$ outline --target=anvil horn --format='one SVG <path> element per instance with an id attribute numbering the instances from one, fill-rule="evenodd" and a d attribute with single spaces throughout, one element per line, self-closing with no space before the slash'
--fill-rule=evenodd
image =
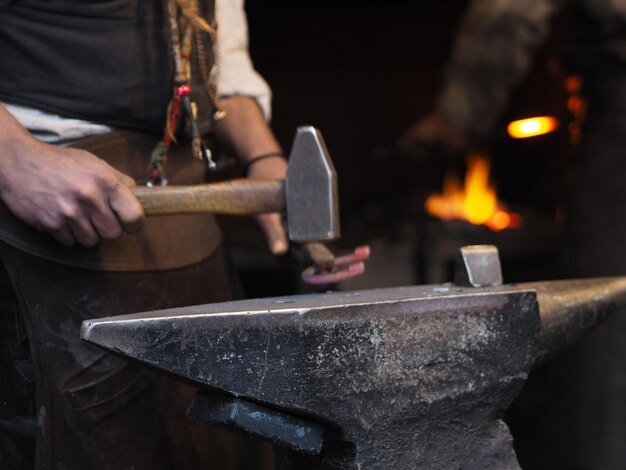
<path id="1" fill-rule="evenodd" d="M 553 357 L 600 323 L 626 303 L 626 277 L 615 277 L 575 280 L 543 282 L 521 284 L 522 287 L 536 290 L 541 320 L 541 331 L 537 355 L 537 364 Z"/>

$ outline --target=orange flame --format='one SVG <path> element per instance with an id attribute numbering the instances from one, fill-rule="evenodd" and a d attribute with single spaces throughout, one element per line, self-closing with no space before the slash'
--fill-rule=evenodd
<path id="1" fill-rule="evenodd" d="M 549 116 L 543 116 L 539 117 L 534 117 L 510 122 L 507 128 L 509 136 L 516 139 L 532 137 L 546 134 L 555 131 L 560 126 L 557 118 Z"/>
<path id="2" fill-rule="evenodd" d="M 425 208 L 429 214 L 444 220 L 465 220 L 476 225 L 487 225 L 492 231 L 499 231 L 509 228 L 517 228 L 521 226 L 522 220 L 518 214 L 510 213 L 498 201 L 495 188 L 489 184 L 490 164 L 486 156 L 478 154 L 473 154 L 468 157 L 468 168 L 465 179 L 465 186 L 462 187 L 456 175 L 449 173 L 445 176 L 442 194 L 432 194 L 426 199 Z"/>

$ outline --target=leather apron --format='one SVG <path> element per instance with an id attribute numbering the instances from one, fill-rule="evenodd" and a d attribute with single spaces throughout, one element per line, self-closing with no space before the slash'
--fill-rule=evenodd
<path id="1" fill-rule="evenodd" d="M 222 431 L 218 432 L 187 417 L 184 412 L 193 397 L 194 389 L 151 372 L 140 366 L 109 354 L 80 340 L 79 333 L 81 321 L 91 318 L 227 300 L 231 297 L 230 281 L 220 243 L 220 234 L 213 217 L 205 215 L 166 216 L 147 219 L 144 229 L 137 235 L 125 235 L 114 241 L 104 241 L 94 248 L 62 247 L 48 234 L 39 232 L 21 223 L 5 210 L 0 216 L 0 260 L 6 269 L 28 334 L 36 385 L 36 469 L 96 470 L 201 468 L 205 469 L 261 469 L 260 456 L 267 448 Z M 148 157 L 156 140 L 127 130 L 85 139 L 73 145 L 90 151 L 136 179 L 144 178 Z M 202 182 L 204 177 L 203 165 L 182 148 L 173 149 L 167 169 L 170 184 L 192 184 Z"/>

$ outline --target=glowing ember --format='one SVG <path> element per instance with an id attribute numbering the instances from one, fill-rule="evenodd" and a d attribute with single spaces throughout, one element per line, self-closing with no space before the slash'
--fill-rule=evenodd
<path id="1" fill-rule="evenodd" d="M 510 122 L 507 129 L 510 136 L 517 139 L 537 136 L 549 133 L 554 131 L 558 128 L 559 124 L 558 120 L 554 117 L 546 116 L 536 117 Z"/>
<path id="2" fill-rule="evenodd" d="M 521 227 L 522 219 L 518 214 L 510 213 L 498 202 L 495 188 L 489 184 L 490 165 L 489 161 L 484 155 L 475 154 L 468 156 L 468 168 L 465 179 L 465 186 L 462 187 L 457 177 L 450 173 L 446 175 L 442 194 L 432 194 L 427 198 L 425 206 L 428 213 L 433 216 L 445 220 L 465 220 L 476 225 L 487 225 L 492 231 L 498 231 L 510 228 L 517 228 Z"/>

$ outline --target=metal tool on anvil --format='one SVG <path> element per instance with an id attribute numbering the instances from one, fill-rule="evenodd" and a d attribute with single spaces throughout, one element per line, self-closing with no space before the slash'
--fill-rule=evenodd
<path id="1" fill-rule="evenodd" d="M 338 239 L 340 235 L 337 178 L 333 165 L 320 132 L 312 126 L 298 127 L 291 151 L 285 180 L 265 180 L 237 179 L 226 182 L 187 186 L 140 186 L 132 189 L 148 216 L 190 213 L 207 213 L 231 215 L 249 215 L 273 212 L 286 212 L 289 240 L 297 242 L 305 242 L 305 248 L 314 265 L 303 273 L 303 280 L 312 283 L 327 283 L 361 274 L 365 268 L 363 262 L 369 255 L 369 250 L 359 246 L 349 257 L 336 257 L 319 242 Z"/>
<path id="2" fill-rule="evenodd" d="M 188 413 L 201 420 L 231 426 L 295 449 L 286 468 L 309 469 L 508 469 L 519 468 L 508 428 L 500 419 L 525 382 L 532 368 L 589 330 L 626 301 L 626 277 L 503 285 L 498 255 L 495 247 L 465 247 L 460 254 L 455 284 L 420 286 L 250 300 L 190 307 L 84 321 L 81 336 L 94 344 L 195 384 L 201 388 Z"/>

